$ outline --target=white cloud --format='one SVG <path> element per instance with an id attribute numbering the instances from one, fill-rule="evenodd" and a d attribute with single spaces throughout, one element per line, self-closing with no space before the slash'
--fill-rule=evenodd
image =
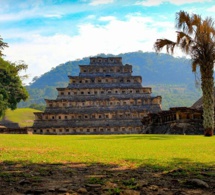
<path id="1" fill-rule="evenodd" d="M 22 20 L 28 18 L 45 17 L 58 17 L 58 18 L 62 16 L 62 15 L 57 12 L 51 11 L 43 12 L 42 10 L 38 9 L 34 9 L 30 10 L 25 10 L 15 13 L 11 13 L 1 14 L 0 21 L 0 22 L 17 21 Z"/>
<path id="2" fill-rule="evenodd" d="M 44 17 L 51 18 L 61 18 L 62 16 L 62 14 L 45 14 Z"/>
<path id="3" fill-rule="evenodd" d="M 103 17 L 100 17 L 99 20 L 102 21 L 111 21 L 116 19 L 116 17 L 112 16 L 107 16 Z"/>
<path id="4" fill-rule="evenodd" d="M 151 6 L 155 6 L 159 5 L 163 3 L 163 0 L 147 0 L 145 1 L 140 1 L 136 2 L 136 5 Z"/>
<path id="5" fill-rule="evenodd" d="M 215 6 L 213 6 L 209 8 L 206 10 L 210 12 L 215 12 Z"/>
<path id="6" fill-rule="evenodd" d="M 29 66 L 27 72 L 31 80 L 33 76 L 38 76 L 50 70 L 51 68 L 56 66 L 71 59 L 75 59 L 82 56 L 75 55 L 75 47 L 72 43 L 72 38 L 68 36 L 64 35 L 56 35 L 51 37 L 47 37 L 38 35 L 29 35 L 24 43 L 20 43 L 10 44 L 9 48 L 5 49 L 4 53 L 6 54 L 6 59 L 13 61 L 24 60 Z"/>
<path id="7" fill-rule="evenodd" d="M 28 32 L 30 33 L 17 33 L 17 37 L 25 40 L 24 42 L 18 43 L 9 43 L 10 47 L 4 51 L 8 60 L 14 61 L 23 60 L 30 65 L 27 72 L 32 80 L 33 76 L 38 76 L 48 71 L 53 67 L 65 62 L 79 58 L 96 55 L 100 53 L 107 53 L 116 54 L 141 50 L 146 52 L 149 51 L 153 51 L 153 45 L 157 38 L 162 38 L 166 37 L 173 40 L 176 38 L 174 27 L 174 23 L 156 20 L 156 21 L 149 17 L 143 17 L 140 15 L 126 15 L 127 20 L 123 21 L 108 16 L 100 19 L 104 19 L 110 21 L 105 25 L 94 25 L 90 23 L 87 23 L 79 25 L 79 31 L 76 36 L 72 36 L 60 34 L 52 36 L 43 36 L 36 33 Z M 13 35 L 8 34 L 9 37 Z"/>
<path id="8" fill-rule="evenodd" d="M 89 15 L 84 19 L 90 19 L 88 20 L 94 19 L 97 17 L 94 15 Z"/>
<path id="9" fill-rule="evenodd" d="M 141 1 L 137 1 L 136 4 L 136 5 L 149 6 L 157 6 L 161 4 L 169 2 L 169 3 L 177 5 L 181 5 L 185 4 L 196 3 L 211 2 L 211 0 L 144 0 L 144 1 L 142 0 Z"/>
<path id="10" fill-rule="evenodd" d="M 90 4 L 90 5 L 97 6 L 95 5 L 106 4 L 112 3 L 115 1 L 113 0 L 92 0 Z"/>
<path id="11" fill-rule="evenodd" d="M 13 7 L 13 9 L 8 7 L 7 9 L 1 11 L 0 14 L 0 22 L 16 21 L 33 18 L 45 18 L 49 17 L 60 18 L 65 15 L 73 13 L 84 12 L 86 9 L 87 11 L 87 6 L 81 6 L 77 4 L 64 4 L 60 6 L 54 5 L 47 5 L 49 4 L 44 5 L 41 3 L 37 5 L 36 3 L 34 4 L 32 4 L 32 6 L 28 8 L 25 8 L 24 5 L 31 5 L 29 4 L 25 4 L 22 6 L 19 5 L 19 8 L 15 9 L 17 10 L 12 12 L 10 11 L 14 9 L 15 5 L 11 4 L 11 3 L 7 5 Z"/>

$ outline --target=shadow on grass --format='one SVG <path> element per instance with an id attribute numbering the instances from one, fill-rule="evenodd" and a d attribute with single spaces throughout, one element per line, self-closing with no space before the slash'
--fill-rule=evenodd
<path id="1" fill-rule="evenodd" d="M 172 158 L 172 160 L 165 165 L 158 164 L 156 159 L 150 158 L 152 159 L 143 160 L 145 161 L 138 159 L 126 159 L 125 161 L 129 163 L 133 163 L 139 165 L 141 166 L 139 167 L 146 167 L 151 169 L 152 170 L 169 171 L 175 169 L 183 169 L 183 170 L 195 173 L 199 171 L 202 171 L 210 169 L 215 171 L 215 162 L 205 163 L 191 161 L 189 158 Z"/>
<path id="2" fill-rule="evenodd" d="M 124 139 L 137 140 L 135 139 L 142 140 L 164 140 L 177 139 L 177 136 L 175 135 L 151 135 L 153 134 L 147 135 L 137 135 L 131 134 L 127 135 L 123 135 L 117 134 L 119 135 L 95 135 L 97 136 L 91 135 L 83 136 L 79 138 L 75 139 L 78 140 L 88 140 L 93 139 L 91 140 L 102 139 L 106 140 L 117 139 Z"/>
<path id="3" fill-rule="evenodd" d="M 132 167 L 132 162 L 140 164 L 137 159 L 127 159 L 127 162 L 131 165 L 127 167 L 123 167 L 116 164 L 109 164 L 95 163 L 91 164 L 81 163 L 33 163 L 26 161 L 14 162 L 16 161 L 5 161 L 0 164 L 0 176 L 1 194 L 70 194 L 74 193 L 81 194 L 119 194 L 122 192 L 130 191 L 130 194 L 135 194 L 135 191 L 138 191 L 142 194 L 174 194 L 187 194 L 195 190 L 196 193 L 203 194 L 213 194 L 215 191 L 215 173 L 214 166 L 206 164 L 192 162 L 187 159 L 174 158 L 168 166 L 163 166 L 153 163 L 153 159 L 142 162 L 142 165 L 138 167 Z M 210 188 L 204 188 L 197 186 L 193 186 L 187 185 L 186 181 L 193 178 L 195 178 L 203 180 L 209 184 Z"/>

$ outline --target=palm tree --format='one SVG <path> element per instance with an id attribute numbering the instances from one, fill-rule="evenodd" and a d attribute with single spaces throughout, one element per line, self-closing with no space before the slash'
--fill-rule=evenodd
<path id="1" fill-rule="evenodd" d="M 173 54 L 175 47 L 179 47 L 184 53 L 190 55 L 192 63 L 192 71 L 195 72 L 197 71 L 197 67 L 199 67 L 201 78 L 201 86 L 203 94 L 203 118 L 204 136 L 213 136 L 214 126 L 214 83 L 213 72 L 215 57 L 215 31 L 214 22 L 212 18 L 208 17 L 204 20 L 200 15 L 194 14 L 189 14 L 183 11 L 179 11 L 181 12 L 176 13 L 176 18 L 177 38 L 176 42 L 166 39 L 157 39 L 154 45 L 156 52 L 161 52 L 162 48 L 166 47 L 167 53 Z"/>

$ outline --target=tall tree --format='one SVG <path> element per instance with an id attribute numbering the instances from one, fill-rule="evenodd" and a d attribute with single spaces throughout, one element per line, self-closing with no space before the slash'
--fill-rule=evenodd
<path id="1" fill-rule="evenodd" d="M 4 40 L 0 37 L 0 57 L 4 56 L 3 55 L 2 50 L 6 47 L 8 47 L 8 44 L 2 41 Z"/>
<path id="2" fill-rule="evenodd" d="M 215 57 L 215 31 L 214 22 L 212 18 L 208 17 L 204 19 L 199 15 L 195 14 L 190 14 L 184 11 L 179 11 L 181 12 L 176 13 L 176 27 L 178 31 L 176 31 L 177 35 L 177 39 L 175 42 L 167 39 L 157 39 L 154 45 L 155 51 L 160 52 L 165 46 L 168 54 L 169 53 L 173 54 L 175 47 L 179 47 L 183 52 L 191 56 L 192 64 L 192 71 L 195 72 L 197 71 L 197 67 L 199 67 L 201 78 L 201 86 L 203 94 L 203 116 L 204 136 L 212 136 L 214 129 L 214 83 L 213 72 Z"/>
<path id="3" fill-rule="evenodd" d="M 7 43 L 4 43 L 1 37 L 0 38 L 0 116 L 1 118 L 4 114 L 7 108 L 9 108 L 13 110 L 16 109 L 17 105 L 21 100 L 25 100 L 28 98 L 28 94 L 26 89 L 25 88 L 22 83 L 22 79 L 19 75 L 20 71 L 25 70 L 27 69 L 27 65 L 22 62 L 18 63 L 14 63 L 7 61 L 3 59 L 3 54 L 2 52 L 5 47 L 7 47 Z"/>

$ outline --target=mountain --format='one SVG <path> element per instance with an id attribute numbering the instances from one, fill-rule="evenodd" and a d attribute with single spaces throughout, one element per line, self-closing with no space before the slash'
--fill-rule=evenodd
<path id="1" fill-rule="evenodd" d="M 136 52 L 124 53 L 123 54 L 115 55 L 107 54 L 109 55 L 102 54 L 96 55 L 103 57 L 118 56 L 122 57 L 123 64 L 129 64 L 133 65 L 133 75 L 142 75 L 142 82 L 143 86 L 148 86 L 152 87 L 153 95 L 161 95 L 163 98 L 163 105 L 164 109 L 175 106 L 191 106 L 201 95 L 201 91 L 195 87 L 195 76 L 192 72 L 190 60 L 185 58 L 176 58 L 170 55 L 166 54 L 157 54 L 153 52 L 149 52 L 145 53 L 140 51 Z M 19 106 L 24 107 L 34 103 L 40 104 L 44 104 L 44 98 L 55 99 L 57 94 L 56 87 L 64 87 L 68 85 L 69 80 L 67 75 L 77 76 L 79 73 L 79 65 L 89 64 L 89 56 L 79 60 L 71 61 L 59 65 L 48 72 L 35 79 L 33 83 L 26 87 L 30 94 L 30 99 L 25 103 L 20 103 Z"/>
<path id="2" fill-rule="evenodd" d="M 168 83 L 180 84 L 184 83 L 186 84 L 190 83 L 194 84 L 195 77 L 191 69 L 190 60 L 183 58 L 174 58 L 173 56 L 166 54 L 157 54 L 152 52 L 150 53 L 145 53 L 138 51 L 140 52 L 133 52 L 116 55 L 117 56 L 121 56 L 124 64 L 129 64 L 133 65 L 133 75 L 141 75 L 143 78 L 143 84 L 170 84 Z M 36 79 L 30 86 L 32 88 L 41 88 L 47 86 L 60 86 L 58 85 L 65 82 L 68 83 L 68 75 L 74 76 L 79 74 L 79 69 L 78 65 L 89 64 L 89 56 L 80 60 L 70 61 L 60 65 Z M 101 54 L 97 56 L 105 57 L 114 56 L 110 55 Z"/>

